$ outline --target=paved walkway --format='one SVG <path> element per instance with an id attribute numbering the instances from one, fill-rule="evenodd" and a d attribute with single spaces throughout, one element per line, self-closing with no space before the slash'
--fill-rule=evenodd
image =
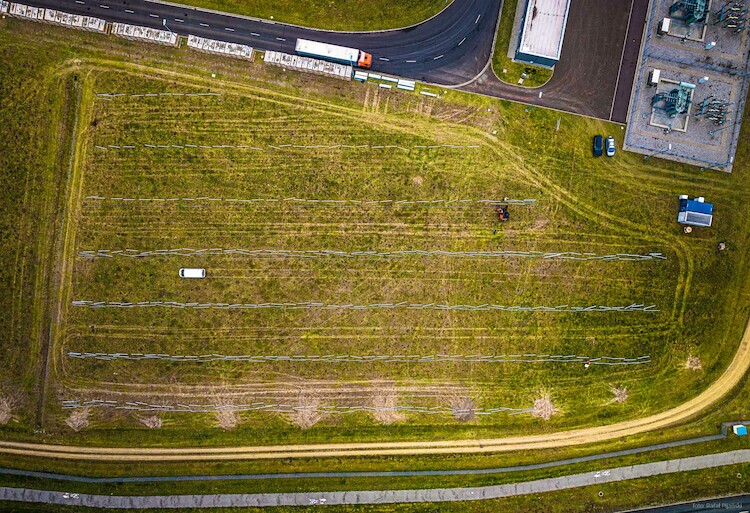
<path id="1" fill-rule="evenodd" d="M 162 496 L 113 496 L 67 493 L 40 490 L 0 487 L 0 500 L 32 502 L 61 505 L 80 505 L 99 508 L 198 508 L 291 506 L 436 502 L 492 499 L 546 492 L 653 476 L 750 462 L 750 450 L 738 450 L 729 452 L 650 463 L 525 482 L 473 488 L 430 489 L 297 493 L 182 495 Z"/>

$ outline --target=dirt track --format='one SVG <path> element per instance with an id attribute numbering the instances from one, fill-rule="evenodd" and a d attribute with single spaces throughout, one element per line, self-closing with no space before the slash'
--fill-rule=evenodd
<path id="1" fill-rule="evenodd" d="M 13 442 L 0 442 L 0 453 L 53 458 L 62 458 L 79 460 L 162 461 L 236 460 L 302 457 L 389 455 L 442 454 L 492 452 L 552 448 L 604 441 L 662 428 L 689 419 L 718 401 L 738 384 L 750 366 L 750 322 L 745 330 L 737 352 L 725 372 L 706 390 L 691 400 L 667 411 L 640 419 L 604 426 L 541 435 L 479 440 L 466 440 L 426 442 L 362 443 L 274 446 L 257 446 L 214 448 L 155 448 L 151 449 L 83 447 Z"/>

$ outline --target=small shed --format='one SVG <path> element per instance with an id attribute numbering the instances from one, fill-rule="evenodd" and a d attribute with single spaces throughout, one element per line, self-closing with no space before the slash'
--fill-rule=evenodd
<path id="1" fill-rule="evenodd" d="M 704 197 L 698 197 L 691 200 L 686 194 L 679 197 L 680 202 L 677 222 L 681 224 L 693 226 L 697 226 L 710 227 L 712 223 L 713 211 L 713 204 L 706 203 Z"/>
<path id="2" fill-rule="evenodd" d="M 748 432 L 747 427 L 744 425 L 734 425 L 733 427 L 733 431 L 735 435 L 740 436 L 747 436 Z"/>

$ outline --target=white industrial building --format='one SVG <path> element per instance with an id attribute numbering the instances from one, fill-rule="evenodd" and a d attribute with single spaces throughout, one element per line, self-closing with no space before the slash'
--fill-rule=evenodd
<path id="1" fill-rule="evenodd" d="M 527 4 L 521 26 L 519 41 L 514 60 L 551 68 L 558 62 L 561 54 L 564 37 L 570 5 L 570 0 L 526 0 Z"/>

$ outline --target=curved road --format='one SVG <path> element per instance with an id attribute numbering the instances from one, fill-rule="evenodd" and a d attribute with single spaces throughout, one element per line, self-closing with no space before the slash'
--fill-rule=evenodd
<path id="1" fill-rule="evenodd" d="M 59 505 L 75 505 L 98 508 L 148 508 L 183 508 L 260 507 L 291 506 L 385 504 L 427 502 L 431 503 L 494 499 L 549 492 L 621 481 L 750 462 L 750 450 L 739 450 L 723 453 L 649 463 L 524 482 L 467 488 L 380 490 L 366 491 L 235 494 L 123 496 L 84 494 L 18 488 L 0 487 L 0 500 L 43 503 Z M 734 505 L 740 501 L 725 501 Z"/>
<path id="2" fill-rule="evenodd" d="M 502 2 L 495 0 L 456 0 L 439 14 L 419 25 L 389 31 L 350 33 L 324 31 L 145 0 L 22 0 L 27 4 L 98 17 L 111 21 L 161 28 L 165 19 L 168 29 L 182 35 L 193 35 L 247 44 L 258 49 L 294 53 L 296 39 L 301 37 L 364 49 L 373 55 L 372 70 L 501 98 L 528 103 L 535 101 L 541 106 L 618 122 L 625 122 L 648 0 L 608 0 L 604 10 L 601 0 L 572 0 L 561 58 L 550 81 L 539 89 L 531 89 L 500 82 L 489 65 Z M 545 95 L 538 99 L 540 89 Z"/>
<path id="3" fill-rule="evenodd" d="M 481 72 L 489 58 L 499 14 L 499 3 L 495 0 L 456 0 L 438 15 L 419 25 L 390 31 L 362 33 L 342 33 L 323 31 L 177 6 L 140 0 L 22 0 L 26 4 L 80 14 L 91 15 L 111 21 L 161 28 L 165 19 L 170 30 L 181 35 L 194 35 L 246 44 L 258 49 L 294 53 L 296 38 L 305 38 L 364 49 L 373 55 L 373 70 L 448 85 L 456 85 L 470 80 Z"/>

